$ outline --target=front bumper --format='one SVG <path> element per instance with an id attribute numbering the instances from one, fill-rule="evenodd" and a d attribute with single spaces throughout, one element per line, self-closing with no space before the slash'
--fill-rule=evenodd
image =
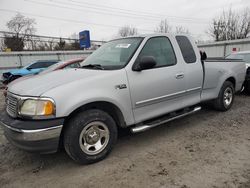
<path id="1" fill-rule="evenodd" d="M 46 120 L 26 120 L 14 119 L 10 117 L 4 112 L 0 120 L 0 125 L 2 125 L 6 137 L 12 144 L 21 149 L 32 152 L 45 153 L 52 153 L 57 151 L 59 147 L 59 142 L 64 120 L 63 118 L 58 119 Z"/>

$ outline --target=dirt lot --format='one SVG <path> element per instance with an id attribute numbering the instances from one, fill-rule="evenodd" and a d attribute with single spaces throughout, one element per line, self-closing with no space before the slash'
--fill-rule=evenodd
<path id="1" fill-rule="evenodd" d="M 96 164 L 84 166 L 80 166 L 76 164 L 66 155 L 64 151 L 50 155 L 40 155 L 27 153 L 14 147 L 5 139 L 2 129 L 0 127 L 0 187 L 107 187 L 152 187 L 203 188 L 208 187 L 217 188 L 229 188 L 233 187 L 250 188 L 250 96 L 241 95 L 236 98 L 233 109 L 225 113 L 219 113 L 207 108 L 203 108 L 203 110 L 194 115 L 177 120 L 142 133 L 133 135 L 128 133 L 121 135 L 114 150 L 107 159 Z M 3 108 L 3 97 L 1 97 L 1 105 Z"/>

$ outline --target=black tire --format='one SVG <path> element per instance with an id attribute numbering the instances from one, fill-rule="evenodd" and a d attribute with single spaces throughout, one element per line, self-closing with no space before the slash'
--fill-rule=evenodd
<path id="1" fill-rule="evenodd" d="M 117 127 L 115 122 L 111 116 L 107 113 L 101 110 L 95 109 L 91 109 L 81 112 L 80 112 L 73 117 L 66 126 L 66 128 L 64 131 L 64 147 L 66 151 L 71 158 L 77 162 L 81 164 L 89 164 L 97 162 L 103 159 L 110 153 L 114 146 L 117 140 Z M 92 143 L 94 136 L 99 137 L 99 141 L 107 144 L 103 144 L 103 149 L 99 152 L 95 154 L 91 153 L 90 155 L 88 152 L 97 152 L 95 151 L 90 151 L 91 147 L 88 149 L 85 148 L 84 145 L 91 145 L 86 140 L 90 139 Z M 100 124 L 107 127 L 105 129 L 109 134 L 108 138 L 105 137 L 103 142 L 101 136 L 101 132 L 96 131 L 95 123 Z M 94 124 L 89 129 L 85 130 L 85 129 L 92 124 Z M 91 150 L 96 149 L 94 146 Z M 98 130 L 101 131 L 101 129 Z"/>
<path id="2" fill-rule="evenodd" d="M 244 85 L 244 92 L 249 95 L 250 95 L 250 81 L 246 81 Z"/>
<path id="3" fill-rule="evenodd" d="M 223 85 L 222 86 L 217 99 L 216 98 L 214 102 L 213 105 L 214 103 L 214 108 L 219 111 L 226 111 L 230 109 L 231 108 L 234 101 L 235 91 L 233 83 L 229 81 L 225 81 Z M 225 101 L 224 96 L 225 98 L 225 92 L 228 91 L 232 91 L 232 97 L 231 102 L 227 104 Z"/>

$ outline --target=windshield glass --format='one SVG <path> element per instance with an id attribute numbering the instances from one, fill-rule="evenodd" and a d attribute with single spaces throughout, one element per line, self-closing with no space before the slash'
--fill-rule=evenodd
<path id="1" fill-rule="evenodd" d="M 37 62 L 33 62 L 29 64 L 28 64 L 22 67 L 26 69 L 27 68 L 33 64 Z"/>
<path id="2" fill-rule="evenodd" d="M 97 50 L 84 61 L 83 68 L 95 68 L 95 66 L 85 66 L 88 65 L 97 65 L 101 67 L 105 70 L 110 70 L 119 69 L 123 68 L 127 64 L 140 44 L 143 38 L 139 37 L 135 37 L 137 38 L 129 38 L 114 40 L 107 43 Z"/>
<path id="3" fill-rule="evenodd" d="M 228 59 L 236 59 L 243 60 L 243 56 L 239 54 L 233 54 L 229 55 L 225 58 Z"/>
<path id="4" fill-rule="evenodd" d="M 57 60 L 49 61 L 44 60 L 46 61 L 39 61 L 41 60 L 34 62 L 23 67 L 25 69 L 42 69 L 47 68 L 57 63 L 59 62 Z"/>
<path id="5" fill-rule="evenodd" d="M 250 63 L 250 54 L 232 54 L 228 56 L 227 55 L 226 59 L 237 59 L 245 61 L 246 63 Z"/>

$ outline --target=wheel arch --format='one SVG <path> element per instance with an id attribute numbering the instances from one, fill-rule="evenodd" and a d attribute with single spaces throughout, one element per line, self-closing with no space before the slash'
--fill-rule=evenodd
<path id="1" fill-rule="evenodd" d="M 233 85 L 235 91 L 236 85 L 236 79 L 232 76 L 229 77 L 223 81 L 221 79 L 221 82 L 218 88 L 216 96 L 218 96 L 215 98 L 219 97 L 219 95 L 220 91 L 223 86 L 223 84 L 227 81 L 231 82 Z"/>
<path id="2" fill-rule="evenodd" d="M 104 111 L 110 115 L 114 120 L 116 123 L 118 127 L 126 127 L 126 123 L 123 115 L 121 110 L 114 104 L 110 102 L 104 101 L 98 101 L 94 102 L 91 102 L 83 105 L 79 107 L 74 110 L 66 117 L 65 122 L 64 124 L 66 125 L 69 120 L 75 115 L 79 112 L 81 111 L 85 111 L 91 109 L 99 109 Z"/>
<path id="3" fill-rule="evenodd" d="M 224 81 L 228 81 L 232 83 L 234 87 L 235 90 L 236 86 L 236 79 L 232 76 L 228 78 Z"/>

